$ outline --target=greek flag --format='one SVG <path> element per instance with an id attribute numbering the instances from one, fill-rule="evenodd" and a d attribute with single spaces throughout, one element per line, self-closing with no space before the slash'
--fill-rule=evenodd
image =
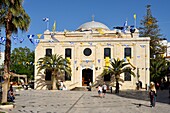
<path id="1" fill-rule="evenodd" d="M 25 40 L 22 38 L 20 38 L 19 41 L 21 43 Z"/>
<path id="2" fill-rule="evenodd" d="M 34 39 L 34 43 L 33 43 L 35 46 L 39 44 L 38 43 L 40 42 L 40 39 Z"/>
<path id="3" fill-rule="evenodd" d="M 17 36 L 13 36 L 14 42 L 16 45 L 18 38 Z"/>
<path id="4" fill-rule="evenodd" d="M 13 39 L 16 40 L 17 38 L 17 36 L 13 36 Z"/>
<path id="5" fill-rule="evenodd" d="M 49 18 L 43 18 L 43 21 L 48 22 L 49 20 Z"/>
<path id="6" fill-rule="evenodd" d="M 32 43 L 34 44 L 33 39 L 34 35 L 27 35 L 28 38 L 31 42 Z"/>
<path id="7" fill-rule="evenodd" d="M 127 20 L 126 20 L 123 27 L 123 29 L 124 33 L 127 29 L 128 25 L 127 24 Z"/>
<path id="8" fill-rule="evenodd" d="M 2 44 L 6 39 L 4 37 L 0 37 L 0 43 Z"/>

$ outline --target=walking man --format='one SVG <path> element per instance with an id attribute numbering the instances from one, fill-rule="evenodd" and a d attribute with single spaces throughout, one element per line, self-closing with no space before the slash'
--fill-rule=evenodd
<path id="1" fill-rule="evenodd" d="M 105 81 L 102 87 L 103 93 L 103 97 L 104 99 L 105 95 L 107 89 L 107 85 L 105 83 Z"/>

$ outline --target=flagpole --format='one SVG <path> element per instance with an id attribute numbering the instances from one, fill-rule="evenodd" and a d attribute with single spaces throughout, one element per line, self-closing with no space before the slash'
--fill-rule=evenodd
<path id="1" fill-rule="evenodd" d="M 134 28 L 136 28 L 136 19 L 134 19 Z"/>
<path id="2" fill-rule="evenodd" d="M 49 21 L 47 21 L 47 30 L 49 30 Z"/>
<path id="3" fill-rule="evenodd" d="M 45 17 L 47 18 L 43 18 L 43 21 L 46 22 L 46 29 L 49 30 L 49 18 Z"/>

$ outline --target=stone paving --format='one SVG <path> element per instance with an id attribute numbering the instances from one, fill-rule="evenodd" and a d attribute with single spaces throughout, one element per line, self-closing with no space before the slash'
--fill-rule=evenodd
<path id="1" fill-rule="evenodd" d="M 159 96 L 158 101 L 155 108 L 152 108 L 148 105 L 150 105 L 148 96 L 146 91 L 121 91 L 119 95 L 118 95 L 107 93 L 104 99 L 99 97 L 96 91 L 90 91 L 92 92 L 84 91 L 61 91 L 39 90 L 23 90 L 25 91 L 21 91 L 17 92 L 15 103 L 16 104 L 15 108 L 8 111 L 10 113 L 168 113 L 170 110 L 169 100 L 168 95 L 168 91 L 164 91 L 160 93 L 160 95 L 164 95 L 163 97 Z M 160 100 L 163 99 L 164 101 Z M 141 104 L 141 106 L 138 105 Z"/>

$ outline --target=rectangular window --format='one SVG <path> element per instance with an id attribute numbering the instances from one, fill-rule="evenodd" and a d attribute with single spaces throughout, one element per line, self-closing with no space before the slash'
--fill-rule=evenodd
<path id="1" fill-rule="evenodd" d="M 129 57 L 131 58 L 131 48 L 125 48 L 124 51 L 124 58 Z"/>
<path id="2" fill-rule="evenodd" d="M 71 81 L 71 76 L 69 76 L 65 71 L 65 81 Z"/>
<path id="3" fill-rule="evenodd" d="M 109 48 L 104 48 L 104 59 L 107 57 L 111 58 L 111 49 Z"/>
<path id="4" fill-rule="evenodd" d="M 51 56 L 52 54 L 52 49 L 46 49 L 46 56 Z"/>
<path id="5" fill-rule="evenodd" d="M 65 51 L 65 58 L 69 57 L 71 60 L 71 49 L 70 48 L 66 48 Z"/>
<path id="6" fill-rule="evenodd" d="M 45 80 L 50 81 L 51 81 L 52 72 L 51 71 L 46 69 L 45 72 L 46 70 L 45 74 L 46 76 L 45 75 Z"/>
<path id="7" fill-rule="evenodd" d="M 125 72 L 124 75 L 124 81 L 131 81 L 131 74 L 129 72 Z"/>
<path id="8" fill-rule="evenodd" d="M 106 74 L 108 75 L 104 75 L 104 81 L 110 81 L 111 79 L 111 78 L 110 74 Z"/>

